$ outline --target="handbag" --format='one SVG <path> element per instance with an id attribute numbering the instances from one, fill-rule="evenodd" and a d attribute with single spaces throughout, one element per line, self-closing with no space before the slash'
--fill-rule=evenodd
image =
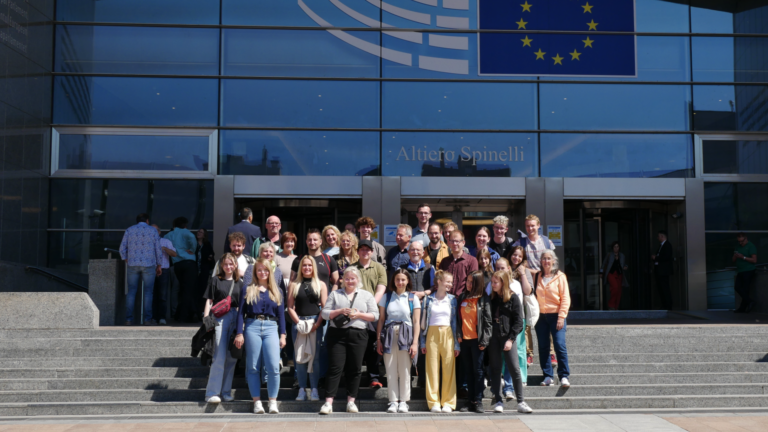
<path id="1" fill-rule="evenodd" d="M 346 315 L 341 314 L 343 315 L 339 315 L 332 320 L 336 328 L 341 328 L 352 320 Z M 352 307 L 356 298 L 358 293 L 355 293 L 351 302 L 350 303 L 350 308 Z"/>
<path id="2" fill-rule="evenodd" d="M 533 327 L 538 320 L 540 314 L 540 310 L 538 302 L 535 296 L 536 288 L 538 281 L 539 274 L 538 271 L 534 277 L 534 286 L 532 287 L 532 291 L 530 295 L 524 295 L 524 303 L 525 307 L 527 324 Z"/>
<path id="3" fill-rule="evenodd" d="M 230 312 L 231 308 L 231 297 L 234 286 L 234 280 L 233 280 L 228 294 L 226 298 L 216 303 L 211 309 L 211 311 L 216 318 L 220 318 Z"/>
<path id="4" fill-rule="evenodd" d="M 237 348 L 234 342 L 236 337 L 235 331 L 230 336 L 229 347 L 230 355 L 235 359 L 240 359 L 244 358 L 245 343 L 241 348 Z"/>

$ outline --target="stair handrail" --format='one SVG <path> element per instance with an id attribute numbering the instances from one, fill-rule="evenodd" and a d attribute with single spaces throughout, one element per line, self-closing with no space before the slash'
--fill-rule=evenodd
<path id="1" fill-rule="evenodd" d="M 26 266 L 25 270 L 40 274 L 64 284 L 69 286 L 81 292 L 89 293 L 88 288 L 80 284 L 65 278 L 39 267 L 33 266 Z"/>

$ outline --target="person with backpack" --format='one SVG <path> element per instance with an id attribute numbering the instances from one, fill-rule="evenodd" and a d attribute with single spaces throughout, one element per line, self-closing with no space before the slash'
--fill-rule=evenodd
<path id="1" fill-rule="evenodd" d="M 460 410 L 463 412 L 469 412 L 484 413 L 482 399 L 485 388 L 483 371 L 484 363 L 484 353 L 490 340 L 492 327 L 490 304 L 490 297 L 485 293 L 486 281 L 483 271 L 474 271 L 467 278 L 467 288 L 460 296 L 458 301 L 459 309 L 457 328 L 458 339 L 461 349 L 461 362 L 467 382 L 468 398 L 467 405 Z"/>
<path id="2" fill-rule="evenodd" d="M 424 246 L 419 242 L 412 242 L 408 250 L 410 259 L 408 263 L 401 266 L 400 268 L 406 271 L 410 278 L 411 291 L 421 302 L 432 292 L 435 272 L 435 267 L 425 257 L 425 253 Z M 417 372 L 418 376 L 417 383 L 419 387 L 423 388 L 425 384 L 425 359 L 423 355 L 418 355 L 417 366 Z"/>
<path id="3" fill-rule="evenodd" d="M 413 325 L 420 322 L 421 305 L 418 297 L 414 295 L 410 277 L 407 270 L 401 268 L 395 271 L 386 293 L 378 303 L 380 317 L 377 328 L 377 352 L 383 356 L 387 377 L 387 383 L 389 402 L 388 413 L 408 413 L 409 408 L 407 403 L 410 399 L 411 387 L 411 367 L 416 363 L 420 325 Z"/>

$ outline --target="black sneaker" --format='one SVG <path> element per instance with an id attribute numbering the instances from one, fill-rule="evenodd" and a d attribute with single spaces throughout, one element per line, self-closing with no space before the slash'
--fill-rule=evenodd
<path id="1" fill-rule="evenodd" d="M 470 412 L 474 412 L 474 407 L 473 405 L 468 403 L 468 404 L 462 407 L 459 411 L 460 412 L 465 413 Z"/>
<path id="2" fill-rule="evenodd" d="M 473 406 L 472 412 L 480 414 L 485 414 L 485 411 L 483 406 L 482 403 L 478 403 Z"/>

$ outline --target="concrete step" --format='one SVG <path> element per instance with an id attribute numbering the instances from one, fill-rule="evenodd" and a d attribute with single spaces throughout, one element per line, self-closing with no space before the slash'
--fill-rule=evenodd
<path id="1" fill-rule="evenodd" d="M 239 413 L 252 413 L 253 402 L 247 401 L 239 401 L 216 404 L 208 404 L 198 401 L 178 402 L 137 401 L 135 402 L 84 402 L 0 403 L 0 416 L 35 416 L 161 414 L 209 413 L 214 414 Z M 717 396 L 706 396 L 594 397 L 574 398 L 570 397 L 548 398 L 527 398 L 526 402 L 535 410 L 600 409 L 665 409 L 706 408 L 764 408 L 768 407 L 768 395 L 736 395 L 727 397 Z M 295 412 L 318 412 L 323 402 L 278 401 L 278 406 L 282 413 Z M 369 412 L 384 413 L 387 407 L 387 400 L 362 400 L 357 403 L 359 410 L 364 413 Z M 427 412 L 426 401 L 412 401 L 408 403 L 412 412 Z M 344 413 L 346 404 L 340 397 L 334 403 L 334 413 Z M 505 411 L 512 412 L 516 407 L 516 402 L 505 402 Z M 485 399 L 484 404 L 485 410 L 490 410 L 492 406 L 491 400 Z M 450 419 L 452 414 L 445 414 L 446 419 Z M 262 417 L 267 420 L 270 416 L 266 414 Z M 459 406 L 463 405 L 465 401 L 459 401 Z"/>
<path id="2" fill-rule="evenodd" d="M 61 368 L 65 369 L 78 368 L 106 368 L 110 367 L 119 368 L 150 367 L 198 367 L 202 366 L 201 361 L 199 357 L 187 356 L 181 357 L 65 357 L 39 358 L 0 358 L 0 368 L 31 368 L 42 369 Z"/>
<path id="3" fill-rule="evenodd" d="M 0 369 L 0 380 L 25 378 L 32 379 L 48 379 L 77 378 L 100 379 L 106 380 L 116 378 L 184 378 L 207 377 L 209 372 L 209 368 L 201 366 L 197 367 L 133 367 L 111 368 L 81 368 L 17 369 Z"/>

